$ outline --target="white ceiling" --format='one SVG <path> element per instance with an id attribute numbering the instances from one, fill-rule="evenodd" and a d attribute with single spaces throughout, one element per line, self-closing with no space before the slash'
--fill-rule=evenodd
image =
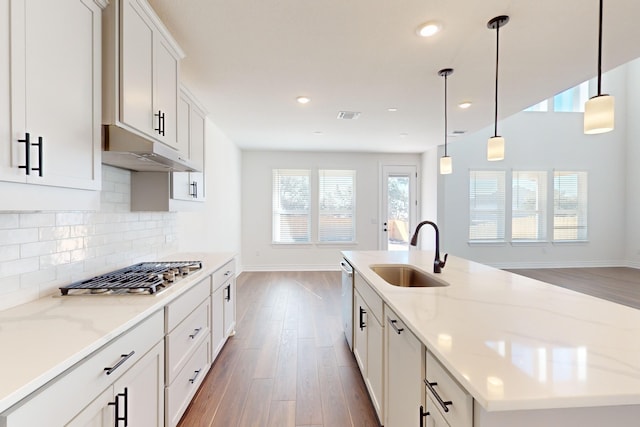
<path id="1" fill-rule="evenodd" d="M 500 30 L 499 115 L 501 119 L 554 94 L 597 75 L 598 0 L 167 0 L 148 0 L 187 54 L 182 63 L 182 79 L 208 110 L 213 122 L 242 149 L 359 151 L 382 152 L 422 152 L 444 141 L 444 80 L 436 72 L 450 66 L 455 72 L 448 78 L 449 130 L 475 131 L 493 123 L 496 31 L 487 28 L 487 21 L 498 15 L 510 15 L 510 22 Z M 604 6 L 603 71 L 640 57 L 640 0 L 606 0 Z M 430 39 L 417 37 L 415 29 L 429 19 L 443 22 L 443 31 Z M 357 120 L 336 120 L 341 110 L 362 112 Z M 313 98 L 310 104 L 300 105 L 294 99 L 301 94 Z M 470 99 L 474 105 L 468 110 L 458 109 L 457 102 Z"/>

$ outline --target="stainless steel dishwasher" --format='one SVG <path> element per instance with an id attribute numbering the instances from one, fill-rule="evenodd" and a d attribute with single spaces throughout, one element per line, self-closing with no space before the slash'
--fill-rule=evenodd
<path id="1" fill-rule="evenodd" d="M 345 259 L 339 263 L 342 271 L 342 289 L 341 293 L 342 305 L 342 309 L 343 327 L 346 339 L 350 349 L 353 351 L 353 276 L 354 272 L 352 267 Z"/>

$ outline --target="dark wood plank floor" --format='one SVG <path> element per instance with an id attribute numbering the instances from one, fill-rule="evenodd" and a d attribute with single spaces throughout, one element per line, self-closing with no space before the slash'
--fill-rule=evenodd
<path id="1" fill-rule="evenodd" d="M 508 271 L 587 294 L 635 308 L 640 310 L 640 269 L 621 267 L 599 267 L 597 268 L 560 268 L 538 269 L 514 269 Z"/>
<path id="2" fill-rule="evenodd" d="M 341 279 L 339 272 L 250 272 L 241 274 L 237 280 L 237 334 L 229 339 L 184 416 L 179 427 L 204 426 L 331 427 L 380 427 L 353 356 L 350 352 L 342 332 L 340 291 Z"/>

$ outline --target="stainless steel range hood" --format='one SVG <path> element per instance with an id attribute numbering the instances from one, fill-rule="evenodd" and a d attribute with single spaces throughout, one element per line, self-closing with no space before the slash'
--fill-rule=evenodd
<path id="1" fill-rule="evenodd" d="M 134 171 L 187 172 L 200 172 L 197 168 L 187 160 L 181 157 L 177 151 L 159 142 L 155 142 L 115 125 L 102 125 L 102 140 L 103 146 L 102 163 Z"/>

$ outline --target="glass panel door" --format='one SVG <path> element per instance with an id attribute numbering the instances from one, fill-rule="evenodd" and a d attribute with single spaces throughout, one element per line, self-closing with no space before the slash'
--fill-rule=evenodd
<path id="1" fill-rule="evenodd" d="M 417 200 L 416 195 L 416 166 L 383 166 L 383 180 L 382 213 L 383 222 L 380 245 L 380 250 L 401 251 L 408 250 L 412 231 L 415 225 Z"/>

